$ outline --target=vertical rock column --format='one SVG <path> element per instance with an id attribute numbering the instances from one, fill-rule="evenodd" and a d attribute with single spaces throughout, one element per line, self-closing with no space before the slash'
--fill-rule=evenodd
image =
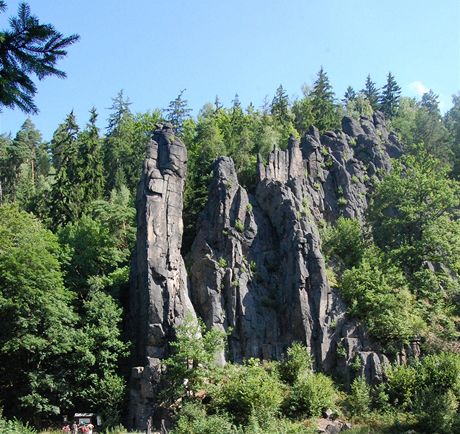
<path id="1" fill-rule="evenodd" d="M 168 124 L 159 124 L 149 144 L 137 195 L 137 234 L 136 249 L 133 256 L 130 299 L 130 330 L 135 346 L 133 350 L 133 365 L 130 390 L 129 423 L 133 428 L 145 430 L 149 419 L 153 415 L 156 386 L 160 378 L 161 360 L 167 355 L 168 343 L 172 338 L 174 326 L 182 322 L 188 312 L 194 316 L 194 310 L 188 295 L 187 278 L 184 262 L 180 252 L 183 230 L 182 213 L 187 154 L 185 146 L 176 138 Z"/>

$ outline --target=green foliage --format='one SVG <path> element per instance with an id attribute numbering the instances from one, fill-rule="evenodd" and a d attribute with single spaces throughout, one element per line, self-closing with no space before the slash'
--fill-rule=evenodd
<path id="1" fill-rule="evenodd" d="M 399 341 L 407 342 L 412 338 L 419 335 L 424 327 L 424 323 L 417 311 L 414 298 L 408 288 L 407 282 L 402 272 L 393 265 L 387 262 L 379 252 L 374 249 L 367 249 L 359 265 L 345 271 L 342 278 L 342 293 L 350 305 L 349 311 L 353 315 L 363 320 L 371 334 L 384 342 Z"/>
<path id="2" fill-rule="evenodd" d="M 289 100 L 287 95 L 282 85 L 280 85 L 277 89 L 271 105 L 271 113 L 274 118 L 283 125 L 287 125 L 291 120 L 291 116 L 289 108 Z"/>
<path id="3" fill-rule="evenodd" d="M 238 434 L 314 434 L 318 431 L 310 424 L 308 428 L 304 422 L 293 421 L 284 417 L 268 416 L 261 418 L 253 414 L 250 419 L 248 425 L 244 427 L 240 427 L 236 432 Z"/>
<path id="4" fill-rule="evenodd" d="M 196 393 L 204 384 L 204 380 L 209 377 L 216 367 L 215 363 L 218 354 L 224 350 L 225 344 L 225 333 L 215 329 L 206 330 L 204 324 L 191 316 L 188 316 L 181 325 L 176 327 L 176 340 L 171 343 L 172 353 L 164 362 L 166 368 L 166 377 L 167 387 L 163 395 L 166 400 L 173 401 L 179 397 Z"/>
<path id="5" fill-rule="evenodd" d="M 366 79 L 364 90 L 363 88 L 361 91 L 369 103 L 372 109 L 373 110 L 377 110 L 379 107 L 380 94 L 378 89 L 375 84 L 372 80 L 370 75 L 369 73 Z"/>
<path id="6" fill-rule="evenodd" d="M 126 188 L 122 188 L 119 192 L 113 191 L 110 201 L 99 200 L 92 203 L 88 206 L 89 215 L 85 215 L 59 230 L 58 234 L 60 242 L 67 252 L 69 259 L 65 265 L 67 286 L 77 292 L 85 294 L 91 288 L 99 289 L 110 288 L 114 291 L 120 291 L 122 286 L 128 283 L 128 275 L 129 259 L 135 236 L 134 219 L 135 210 L 130 203 L 130 195 Z"/>
<path id="7" fill-rule="evenodd" d="M 332 129 L 337 128 L 339 124 L 339 120 L 334 102 L 334 94 L 327 75 L 322 66 L 319 72 L 310 95 L 311 99 L 311 109 L 315 126 L 322 132 Z"/>
<path id="8" fill-rule="evenodd" d="M 308 373 L 310 374 L 300 376 L 293 385 L 286 403 L 287 412 L 292 415 L 298 417 L 316 417 L 321 415 L 323 410 L 335 407 L 336 393 L 332 380 L 323 374 L 319 373 Z"/>
<path id="9" fill-rule="evenodd" d="M 460 173 L 460 94 L 455 94 L 457 95 L 453 95 L 452 100 L 453 105 L 451 109 L 446 113 L 444 119 L 444 123 L 449 134 L 452 146 L 453 160 L 453 174 L 458 180 Z"/>
<path id="10" fill-rule="evenodd" d="M 399 101 L 400 97 L 401 89 L 397 83 L 393 75 L 389 72 L 387 77 L 387 81 L 382 89 L 382 93 L 380 97 L 380 104 L 379 108 L 385 115 L 389 120 L 396 115 L 399 105 Z"/>
<path id="11" fill-rule="evenodd" d="M 11 17 L 9 21 L 10 28 L 0 31 L 0 84 L 0 105 L 11 108 L 18 108 L 27 113 L 36 113 L 38 110 L 33 100 L 37 89 L 31 77 L 32 73 L 40 80 L 48 76 L 65 77 L 65 73 L 56 68 L 57 61 L 67 55 L 66 48 L 79 40 L 79 35 L 72 35 L 65 37 L 50 24 L 41 24 L 36 16 L 31 15 L 30 8 L 26 3 L 20 3 L 17 17 Z M 0 12 L 5 11 L 5 3 L 1 2 Z"/>
<path id="12" fill-rule="evenodd" d="M 174 428 L 171 434 L 207 434 L 211 433 L 216 434 L 231 434 L 235 429 L 228 416 L 221 414 L 207 414 L 204 406 L 198 403 L 190 402 L 184 405 L 180 410 L 178 414 L 178 419 Z"/>
<path id="13" fill-rule="evenodd" d="M 371 398 L 370 395 L 370 388 L 365 379 L 361 377 L 359 377 L 354 380 L 352 384 L 350 393 L 347 398 L 347 407 L 351 415 L 356 416 L 362 416 L 368 413 L 370 409 Z"/>
<path id="14" fill-rule="evenodd" d="M 298 342 L 294 342 L 288 349 L 286 353 L 286 358 L 280 363 L 280 372 L 282 380 L 292 385 L 300 376 L 305 375 L 311 372 L 313 360 L 311 355 L 305 346 Z"/>
<path id="15" fill-rule="evenodd" d="M 167 120 L 170 121 L 173 127 L 178 135 L 182 135 L 184 128 L 184 124 L 187 119 L 190 115 L 192 109 L 188 107 L 188 101 L 182 97 L 186 89 L 181 90 L 176 98 L 170 102 L 168 107 L 165 111 Z"/>
<path id="16" fill-rule="evenodd" d="M 421 150 L 418 156 L 410 155 L 404 158 L 401 163 L 395 162 L 393 171 L 377 186 L 373 203 L 370 210 L 370 219 L 373 229 L 374 238 L 378 246 L 387 251 L 391 250 L 394 257 L 402 262 L 412 270 L 419 268 L 422 262 L 430 256 L 433 238 L 427 243 L 426 235 L 430 232 L 430 228 L 437 228 L 438 236 L 442 237 L 444 233 L 445 222 L 440 223 L 443 218 L 452 218 L 451 210 L 458 206 L 460 202 L 460 185 L 455 181 L 447 178 L 447 168 L 442 166 L 438 161 Z"/>
<path id="17" fill-rule="evenodd" d="M 3 434 L 37 434 L 37 431 L 27 424 L 28 423 L 24 424 L 20 421 L 16 419 L 8 420 L 4 418 L 0 416 L 0 432 Z"/>
<path id="18" fill-rule="evenodd" d="M 121 90 L 112 101 L 111 112 L 109 118 L 109 123 L 103 144 L 104 164 L 104 171 L 106 176 L 105 190 L 107 197 L 113 189 L 119 190 L 123 185 L 127 187 L 132 195 L 135 191 L 139 180 L 147 144 L 151 137 L 152 133 L 155 129 L 155 125 L 160 119 L 162 113 L 158 110 L 134 115 L 129 109 L 130 103 Z"/>
<path id="19" fill-rule="evenodd" d="M 228 264 L 225 258 L 224 257 L 220 257 L 217 262 L 218 266 L 223 269 L 226 268 L 227 268 Z"/>
<path id="20" fill-rule="evenodd" d="M 450 389 L 447 392 L 439 394 L 433 394 L 432 391 L 426 392 L 422 392 L 415 410 L 420 428 L 425 432 L 431 433 L 448 434 L 453 434 L 457 433 L 460 426 L 458 410 L 459 408 L 459 400 Z"/>
<path id="21" fill-rule="evenodd" d="M 276 371 L 260 364 L 260 362 L 254 359 L 249 359 L 242 365 L 236 365 L 228 364 L 221 374 L 219 383 L 211 390 L 211 402 L 213 407 L 224 411 L 231 415 L 237 423 L 247 423 L 252 413 L 260 420 L 270 415 L 276 414 L 280 407 L 283 401 L 283 387 L 277 375 Z"/>
<path id="22" fill-rule="evenodd" d="M 359 263 L 365 251 L 366 244 L 360 222 L 357 220 L 339 217 L 334 227 L 326 227 L 322 232 L 322 239 L 323 253 L 329 258 L 333 256 L 337 256 L 343 261 L 346 266 L 350 267 Z"/>
<path id="23" fill-rule="evenodd" d="M 0 237 L 2 241 L 0 252 L 0 312 L 4 325 L 0 332 L 0 400 L 5 404 L 5 414 L 22 415 L 28 417 L 59 413 L 59 405 L 66 403 L 67 395 L 60 365 L 64 364 L 67 354 L 72 350 L 75 337 L 73 327 L 77 319 L 70 306 L 73 296 L 69 291 L 65 290 L 59 262 L 60 252 L 56 237 L 28 214 L 10 206 L 2 206 L 0 210 Z"/>
<path id="24" fill-rule="evenodd" d="M 237 219 L 236 218 L 235 224 L 235 228 L 238 232 L 243 233 L 244 231 L 244 224 L 241 220 Z"/>
<path id="25" fill-rule="evenodd" d="M 346 106 L 346 113 L 350 116 L 358 120 L 359 120 L 361 116 L 372 117 L 374 110 L 369 100 L 364 94 L 361 93 L 356 96 L 356 98 L 348 102 Z M 356 146 L 356 138 L 350 138 L 349 142 L 351 146 Z"/>
<path id="26" fill-rule="evenodd" d="M 72 111 L 66 118 L 65 122 L 60 125 L 54 134 L 51 144 L 51 148 L 53 153 L 53 161 L 56 167 L 56 174 L 49 194 L 46 201 L 49 209 L 48 213 L 51 221 L 51 227 L 55 229 L 69 221 L 80 216 L 82 211 L 82 191 L 79 183 L 80 179 L 80 167 L 78 155 L 78 135 L 79 129 Z"/>

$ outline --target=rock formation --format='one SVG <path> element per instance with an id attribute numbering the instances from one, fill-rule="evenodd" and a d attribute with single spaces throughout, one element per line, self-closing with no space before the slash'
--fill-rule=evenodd
<path id="1" fill-rule="evenodd" d="M 360 122 L 346 116 L 342 122 L 342 131 L 328 132 L 321 136 L 314 127 L 299 143 L 292 136 L 286 150 L 274 149 L 265 164 L 259 158 L 257 187 L 252 195 L 239 184 L 232 160 L 224 156 L 215 161 L 208 202 L 200 218 L 198 231 L 190 253 L 189 288 L 180 249 L 182 226 L 181 213 L 186 154 L 184 146 L 174 138 L 170 129 L 164 126 L 155 133 L 144 168 L 138 195 L 138 235 L 131 293 L 137 367 L 133 372 L 131 395 L 131 417 L 136 420 L 135 427 L 143 428 L 154 391 L 150 385 L 155 378 L 174 324 L 181 321 L 186 311 L 195 311 L 210 326 L 231 330 L 228 354 L 221 354 L 221 360 L 240 361 L 251 356 L 277 360 L 294 340 L 304 343 L 313 354 L 318 369 L 340 374 L 346 382 L 352 379 L 351 362 L 371 381 L 380 379 L 385 358 L 360 324 L 346 316 L 346 307 L 337 289 L 329 285 L 326 266 L 321 250 L 319 228 L 326 223 L 332 223 L 340 216 L 362 219 L 374 184 L 390 167 L 390 157 L 400 156 L 401 147 L 394 134 L 388 133 L 382 116 L 376 113 L 372 119 L 363 117 Z"/>
<path id="2" fill-rule="evenodd" d="M 132 262 L 130 306 L 130 330 L 135 346 L 134 351 L 130 393 L 129 424 L 145 430 L 148 420 L 152 416 L 155 388 L 160 376 L 160 362 L 165 357 L 169 340 L 173 338 L 173 328 L 182 321 L 187 312 L 195 316 L 188 294 L 187 276 L 183 259 L 180 252 L 183 228 L 182 220 L 183 192 L 186 173 L 187 152 L 185 146 L 175 138 L 170 125 L 159 125 L 148 145 L 147 154 L 137 195 L 137 240 Z"/>

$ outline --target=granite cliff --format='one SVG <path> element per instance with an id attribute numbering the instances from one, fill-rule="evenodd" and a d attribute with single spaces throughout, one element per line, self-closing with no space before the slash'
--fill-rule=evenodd
<path id="1" fill-rule="evenodd" d="M 186 148 L 174 135 L 169 125 L 160 125 L 149 144 L 137 198 L 138 232 L 132 270 L 130 325 L 135 346 L 130 393 L 130 422 L 135 427 L 144 429 L 153 411 L 153 404 L 161 370 L 161 360 L 166 356 L 175 325 L 181 322 L 187 313 L 201 317 L 208 326 L 232 330 L 228 342 L 228 352 L 221 355 L 221 360 L 241 361 L 249 356 L 277 360 L 294 340 L 304 343 L 314 356 L 317 369 L 343 376 L 345 383 L 351 378 L 350 363 L 358 357 L 360 368 L 369 381 L 378 381 L 387 358 L 379 350 L 379 345 L 368 337 L 363 326 L 346 315 L 346 306 L 340 296 L 340 291 L 328 282 L 327 265 L 322 254 L 319 228 L 341 216 L 361 219 L 366 211 L 373 185 L 391 166 L 390 158 L 401 155 L 401 146 L 394 134 L 388 132 L 383 117 L 377 112 L 372 119 L 363 117 L 359 122 L 349 117 L 343 118 L 341 130 L 320 135 L 314 127 L 299 142 L 292 136 L 286 150 L 273 149 L 266 162 L 258 160 L 256 189 L 252 194 L 239 184 L 232 160 L 227 157 L 218 158 L 214 163 L 208 201 L 200 218 L 196 237 L 186 261 L 188 274 L 181 256 L 183 190 L 186 174 Z"/>

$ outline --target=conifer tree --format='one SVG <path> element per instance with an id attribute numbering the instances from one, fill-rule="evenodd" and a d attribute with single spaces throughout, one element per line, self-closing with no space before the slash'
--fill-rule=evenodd
<path id="1" fill-rule="evenodd" d="M 370 75 L 369 73 L 366 79 L 365 86 L 361 91 L 365 96 L 368 100 L 373 110 L 377 110 L 379 108 L 380 94 L 378 89 L 375 84 L 372 80 Z"/>
<path id="2" fill-rule="evenodd" d="M 289 104 L 289 100 L 287 94 L 282 85 L 280 85 L 277 89 L 274 97 L 271 104 L 271 114 L 277 121 L 283 125 L 285 125 L 290 122 Z"/>
<path id="3" fill-rule="evenodd" d="M 215 109 L 215 113 L 218 113 L 223 107 L 223 105 L 220 100 L 218 96 L 216 94 L 214 105 Z"/>
<path id="4" fill-rule="evenodd" d="M 382 94 L 380 98 L 380 109 L 385 115 L 389 120 L 396 115 L 399 105 L 401 89 L 397 83 L 393 75 L 389 72 L 387 77 L 387 81 L 382 90 Z"/>
<path id="5" fill-rule="evenodd" d="M 10 18 L 10 28 L 0 32 L 0 105 L 12 108 L 18 108 L 27 113 L 34 113 L 38 111 L 33 99 L 38 89 L 29 75 L 33 74 L 40 80 L 48 76 L 56 76 L 62 78 L 66 76 L 64 72 L 56 68 L 56 64 L 59 59 L 66 56 L 66 48 L 74 43 L 79 39 L 78 35 L 63 36 L 50 24 L 41 24 L 36 16 L 31 15 L 30 8 L 26 3 L 20 3 L 17 16 Z M 0 0 L 0 12 L 4 12 L 6 8 L 5 2 Z"/>
<path id="6" fill-rule="evenodd" d="M 345 106 L 350 102 L 355 100 L 357 95 L 356 94 L 355 90 L 350 86 L 348 86 L 345 92 L 344 97 L 342 100 Z"/>
<path id="7" fill-rule="evenodd" d="M 104 169 L 108 176 L 106 182 L 106 195 L 109 195 L 113 188 L 119 188 L 127 184 L 126 163 L 131 159 L 133 150 L 132 151 L 131 140 L 127 131 L 127 125 L 132 120 L 133 116 L 129 108 L 130 104 L 129 99 L 124 96 L 122 89 L 112 101 L 111 112 L 109 117 L 106 138 L 104 142 Z"/>
<path id="8" fill-rule="evenodd" d="M 338 123 L 336 109 L 334 103 L 334 93 L 327 74 L 322 67 L 319 71 L 311 93 L 312 112 L 314 117 L 315 124 L 320 131 L 324 131 L 336 127 Z"/>
<path id="9" fill-rule="evenodd" d="M 420 106 L 424 108 L 429 112 L 433 114 L 440 114 L 439 107 L 439 96 L 433 92 L 430 88 L 429 92 L 427 92 L 423 94 L 421 99 Z"/>
<path id="10" fill-rule="evenodd" d="M 56 145 L 55 149 L 59 149 L 59 165 L 56 169 L 55 181 L 52 186 L 48 199 L 49 213 L 51 220 L 51 227 L 54 229 L 72 220 L 81 214 L 82 198 L 80 181 L 81 177 L 78 150 L 78 133 L 79 129 L 73 111 L 66 118 L 63 124 L 60 125 L 53 136 L 53 140 Z"/>
<path id="11" fill-rule="evenodd" d="M 172 124 L 175 131 L 178 135 L 181 135 L 183 131 L 183 125 L 185 121 L 189 117 L 192 110 L 188 105 L 188 101 L 182 97 L 186 89 L 181 90 L 176 98 L 170 102 L 168 107 L 165 111 L 167 115 L 166 114 L 166 119 Z"/>
<path id="12" fill-rule="evenodd" d="M 104 191 L 104 177 L 103 158 L 101 142 L 99 135 L 99 130 L 95 123 L 98 115 L 94 106 L 90 111 L 90 118 L 85 130 L 79 136 L 78 142 L 79 144 L 79 161 L 81 177 L 82 198 L 83 204 L 88 204 L 93 200 L 102 198 Z"/>

